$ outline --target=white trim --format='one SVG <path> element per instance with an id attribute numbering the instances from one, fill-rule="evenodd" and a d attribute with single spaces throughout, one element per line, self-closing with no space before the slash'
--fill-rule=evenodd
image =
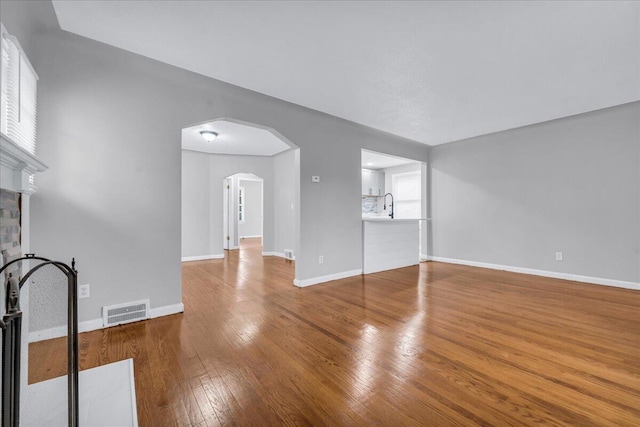
<path id="1" fill-rule="evenodd" d="M 265 256 L 275 256 L 290 260 L 287 258 L 283 252 L 275 252 L 269 251 L 267 252 L 262 252 L 262 255 Z M 295 255 L 294 257 L 290 259 L 293 260 L 295 260 Z"/>
<path id="2" fill-rule="evenodd" d="M 247 236 L 240 236 L 240 239 L 251 238 L 260 238 L 263 236 L 261 235 L 249 235 Z"/>
<path id="3" fill-rule="evenodd" d="M 28 337 L 30 343 L 40 341 L 67 336 L 67 326 L 65 325 L 43 330 L 30 332 Z M 183 303 L 153 308 L 149 309 L 149 319 L 184 312 L 184 307 Z M 101 318 L 80 322 L 79 321 L 78 329 L 80 333 L 92 331 L 105 328 L 103 325 L 103 319 Z"/>
<path id="4" fill-rule="evenodd" d="M 419 256 L 419 260 L 422 261 L 427 261 L 431 260 L 431 257 L 429 255 L 420 253 Z"/>
<path id="5" fill-rule="evenodd" d="M 263 251 L 262 254 L 262 256 L 272 256 L 283 257 L 284 259 L 284 253 L 269 251 Z"/>
<path id="6" fill-rule="evenodd" d="M 128 364 L 130 375 L 130 386 L 131 400 L 132 422 L 132 427 L 138 427 L 137 405 L 137 401 L 135 389 L 135 377 L 134 370 L 133 357 L 125 360 Z"/>
<path id="7" fill-rule="evenodd" d="M 151 319 L 164 316 L 180 313 L 184 312 L 184 307 L 183 303 L 176 304 L 152 308 L 149 311 L 149 318 Z"/>
<path id="8" fill-rule="evenodd" d="M 229 249 L 226 250 L 238 250 L 241 248 L 238 246 L 230 246 Z"/>
<path id="9" fill-rule="evenodd" d="M 181 258 L 181 262 L 185 262 L 196 261 L 212 259 L 222 259 L 224 258 L 224 254 L 211 254 L 209 255 L 195 256 L 183 257 Z"/>
<path id="10" fill-rule="evenodd" d="M 103 328 L 103 321 L 102 317 L 97 319 L 93 319 L 88 321 L 80 322 L 79 325 L 78 331 L 81 332 L 86 332 L 96 330 Z M 66 335 L 66 326 L 62 328 L 64 329 L 63 336 Z"/>
<path id="11" fill-rule="evenodd" d="M 0 178 L 2 182 L 2 188 L 13 191 L 29 194 L 34 193 L 36 189 L 29 180 L 29 176 L 39 172 L 43 172 L 47 170 L 47 166 L 20 146 L 14 141 L 4 134 L 0 133 Z"/>
<path id="12" fill-rule="evenodd" d="M 465 265 L 484 268 L 527 274 L 573 281 L 601 285 L 623 288 L 627 289 L 640 290 L 640 283 L 611 279 L 591 277 L 566 273 L 555 272 L 526 268 L 502 265 L 479 262 L 437 257 L 431 256 L 429 260 L 446 263 Z"/>
<path id="13" fill-rule="evenodd" d="M 363 274 L 361 269 L 356 269 L 358 270 L 354 270 L 338 273 L 306 279 L 300 280 L 294 278 L 294 285 L 298 287 L 304 287 L 327 282 L 355 276 Z"/>
<path id="14" fill-rule="evenodd" d="M 33 331 L 29 333 L 29 342 L 36 342 L 56 338 L 62 337 L 67 335 L 67 326 L 65 325 L 38 331 Z M 103 319 L 101 318 L 84 321 L 78 323 L 78 331 L 81 333 L 101 329 L 103 328 Z"/>

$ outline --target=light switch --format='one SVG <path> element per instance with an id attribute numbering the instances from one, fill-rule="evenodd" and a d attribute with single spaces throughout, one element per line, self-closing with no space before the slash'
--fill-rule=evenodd
<path id="1" fill-rule="evenodd" d="M 312 182 L 319 183 L 320 181 L 320 176 L 312 176 Z"/>

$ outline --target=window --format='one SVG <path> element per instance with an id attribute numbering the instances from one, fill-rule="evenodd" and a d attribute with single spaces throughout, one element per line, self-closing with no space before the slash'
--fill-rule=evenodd
<path id="1" fill-rule="evenodd" d="M 238 220 L 240 223 L 244 223 L 245 219 L 245 205 L 244 201 L 245 193 L 245 188 L 243 187 L 239 187 L 238 198 Z"/>
<path id="2" fill-rule="evenodd" d="M 5 27 L 1 24 L 1 83 L 0 106 L 0 132 L 7 138 L 35 156 L 36 146 L 36 139 L 37 85 L 38 77 L 16 38 L 7 33 Z"/>
<path id="3" fill-rule="evenodd" d="M 392 175 L 392 183 L 394 199 L 394 214 L 395 218 L 421 218 L 421 198 L 421 173 L 418 171 L 405 173 L 395 174 Z"/>

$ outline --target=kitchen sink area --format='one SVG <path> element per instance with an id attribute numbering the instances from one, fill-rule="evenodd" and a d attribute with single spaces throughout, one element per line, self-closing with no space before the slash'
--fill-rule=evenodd
<path id="1" fill-rule="evenodd" d="M 362 150 L 362 227 L 363 273 L 366 274 L 414 265 L 420 263 L 421 224 L 425 221 L 422 189 L 424 180 L 423 164 L 413 160 Z"/>

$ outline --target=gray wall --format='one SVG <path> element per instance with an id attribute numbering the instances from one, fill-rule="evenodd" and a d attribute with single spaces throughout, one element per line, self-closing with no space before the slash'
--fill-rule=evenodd
<path id="1" fill-rule="evenodd" d="M 431 148 L 431 196 L 433 223 L 433 256 L 633 282 L 640 282 L 639 257 L 640 235 L 640 128 L 640 102 L 625 105 Z M 564 252 L 564 261 L 555 261 L 555 251 Z"/>
<path id="2" fill-rule="evenodd" d="M 39 157 L 51 168 L 39 177 L 39 189 L 32 201 L 32 251 L 64 261 L 77 257 L 81 283 L 91 283 L 91 298 L 80 301 L 80 321 L 100 318 L 101 306 L 149 297 L 153 308 L 181 302 L 180 258 L 181 226 L 181 128 L 221 117 L 228 117 L 274 128 L 300 148 L 300 246 L 297 251 L 296 276 L 299 280 L 361 268 L 360 149 L 364 148 L 425 161 L 428 149 L 423 145 L 367 128 L 353 123 L 189 72 L 57 29 L 54 21 L 50 26 L 34 24 L 41 14 L 32 10 L 51 12 L 50 2 L 3 3 L 3 20 L 9 31 L 29 40 L 29 53 L 39 75 Z M 311 183 L 311 175 L 321 175 L 322 183 Z M 220 230 L 212 226 L 213 244 Z M 326 257 L 323 265 L 317 263 L 320 254 Z M 265 250 L 273 244 L 264 237 Z M 270 226 L 265 214 L 265 232 Z M 217 184 L 211 192 L 222 191 Z"/>
<path id="3" fill-rule="evenodd" d="M 38 59 L 35 54 L 34 49 L 35 39 L 36 35 L 54 30 L 60 29 L 55 11 L 51 2 L 47 1 L 2 0 L 1 5 L 1 19 L 7 30 L 11 34 L 17 37 L 22 47 L 32 63 L 36 67 L 38 63 Z"/>
<path id="4" fill-rule="evenodd" d="M 239 179 L 239 186 L 245 188 L 245 199 L 244 203 L 245 215 L 245 221 L 239 224 L 239 238 L 262 236 L 262 204 L 263 200 L 262 189 L 262 182 L 258 181 L 245 180 Z"/>
<path id="5" fill-rule="evenodd" d="M 213 255 L 222 253 L 221 251 L 216 253 L 212 247 L 211 216 L 212 207 L 210 197 L 210 169 L 208 156 L 189 151 L 182 151 L 182 182 L 181 191 L 182 204 L 181 252 L 183 257 Z"/>
<path id="6" fill-rule="evenodd" d="M 299 184 L 299 171 L 296 165 L 296 156 L 297 150 L 289 150 L 273 157 L 274 161 L 274 220 L 275 232 L 274 251 L 283 255 L 285 249 L 290 249 L 296 251 L 296 232 L 295 228 L 296 220 L 296 207 L 298 203 L 296 189 Z"/>

